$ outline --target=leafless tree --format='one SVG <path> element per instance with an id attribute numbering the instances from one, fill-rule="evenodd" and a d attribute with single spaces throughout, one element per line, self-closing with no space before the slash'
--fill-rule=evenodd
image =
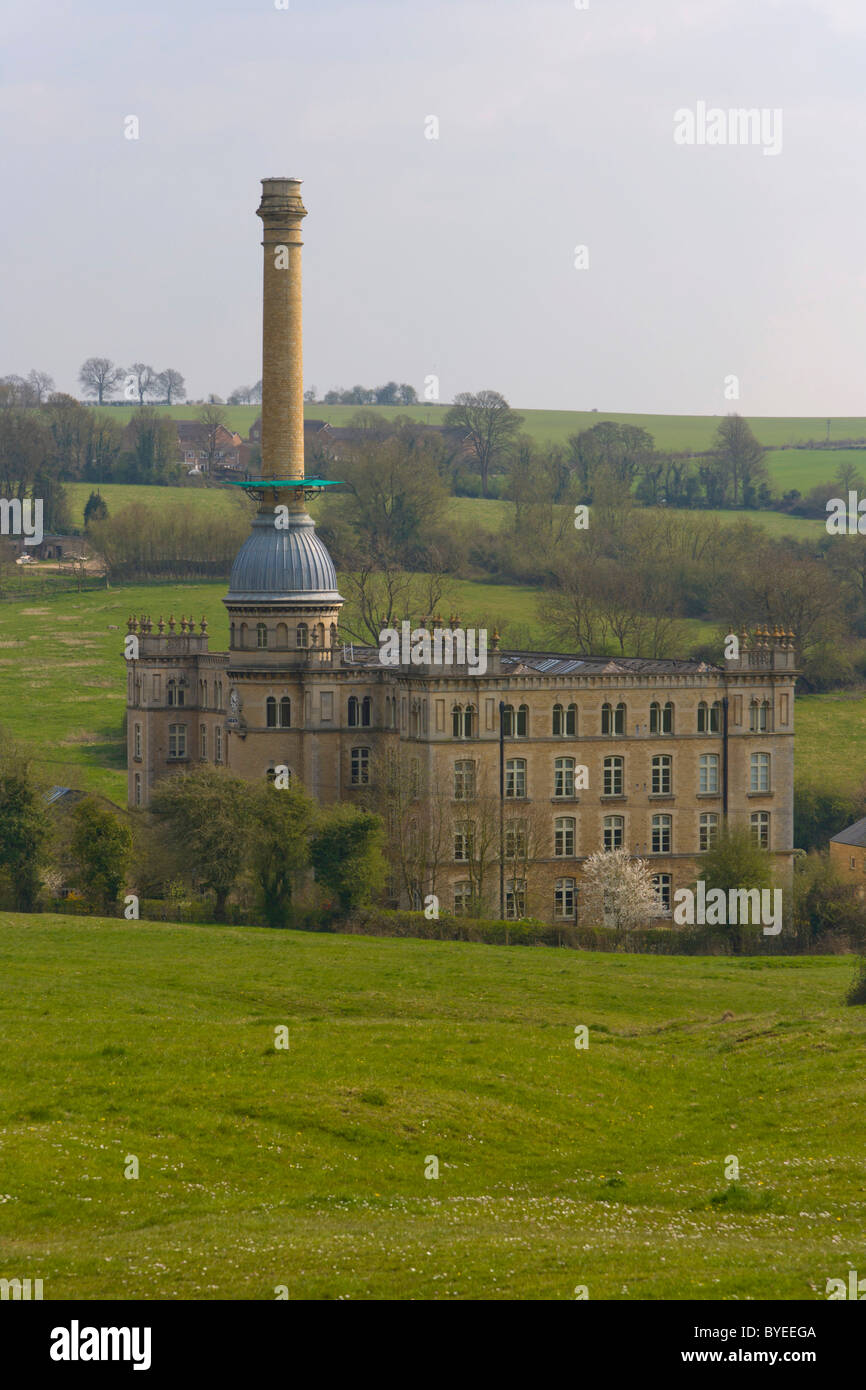
<path id="1" fill-rule="evenodd" d="M 113 395 L 124 374 L 122 369 L 116 366 L 110 359 L 102 357 L 90 357 L 81 365 L 78 378 L 86 396 L 96 397 L 98 405 L 104 404 L 105 399 Z"/>
<path id="2" fill-rule="evenodd" d="M 133 378 L 140 406 L 144 405 L 146 396 L 156 394 L 158 387 L 158 377 L 150 365 L 140 362 L 135 362 L 128 369 L 129 376 Z"/>
<path id="3" fill-rule="evenodd" d="M 183 400 L 186 396 L 185 380 L 181 373 L 175 369 L 167 368 L 158 374 L 153 383 L 154 391 L 163 397 L 166 404 L 170 406 L 175 402 Z"/>

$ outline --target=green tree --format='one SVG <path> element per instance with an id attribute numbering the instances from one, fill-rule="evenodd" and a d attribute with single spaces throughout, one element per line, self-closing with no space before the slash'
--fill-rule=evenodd
<path id="1" fill-rule="evenodd" d="M 212 767 L 203 767 L 192 771 L 177 773 L 161 780 L 157 785 L 151 809 L 163 822 L 179 847 L 185 872 L 201 887 L 215 895 L 215 917 L 224 920 L 228 897 L 246 864 L 253 818 L 250 814 L 249 788 L 241 779 Z"/>
<path id="2" fill-rule="evenodd" d="M 700 879 L 706 884 L 706 893 L 720 888 L 727 896 L 731 889 L 758 889 L 771 888 L 773 881 L 771 856 L 756 844 L 748 828 L 725 823 L 711 848 L 700 856 Z M 741 953 L 743 939 L 742 924 L 730 924 L 733 951 L 737 954 Z"/>
<path id="3" fill-rule="evenodd" d="M 475 394 L 466 392 L 457 394 L 446 416 L 446 425 L 464 431 L 469 450 L 474 458 L 481 481 L 482 497 L 487 498 L 490 471 L 508 454 L 524 417 L 516 413 L 500 393 L 488 389 Z"/>
<path id="4" fill-rule="evenodd" d="M 14 753 L 4 757 L 0 769 L 0 870 L 6 881 L 17 910 L 28 912 L 34 909 L 41 884 L 41 870 L 47 858 L 48 832 L 48 817 L 40 791 L 31 783 L 28 764 Z"/>
<path id="5" fill-rule="evenodd" d="M 73 828 L 70 847 L 76 869 L 75 880 L 86 901 L 98 910 L 107 911 L 115 905 L 123 885 L 133 845 L 131 829 L 110 811 L 102 806 L 92 797 L 86 797 L 75 806 L 72 815 Z"/>
<path id="6" fill-rule="evenodd" d="M 383 826 L 380 817 L 364 809 L 342 803 L 329 808 L 321 813 L 318 825 L 311 839 L 310 856 L 317 882 L 334 895 L 344 915 L 368 902 L 384 883 L 385 871 Z"/>
<path id="7" fill-rule="evenodd" d="M 84 509 L 84 523 L 86 529 L 92 521 L 99 521 L 108 519 L 108 510 L 106 502 L 98 491 L 91 491 Z"/>
<path id="8" fill-rule="evenodd" d="M 299 876 L 310 862 L 309 835 L 313 821 L 313 804 L 302 790 L 294 788 L 279 789 L 271 783 L 252 789 L 252 810 L 255 820 L 252 847 L 252 867 L 263 913 L 268 926 L 275 929 L 291 926 L 294 891 Z"/>
<path id="9" fill-rule="evenodd" d="M 716 458 L 726 485 L 730 486 L 732 505 L 754 505 L 758 487 L 762 483 L 769 483 L 769 477 L 765 461 L 765 451 L 754 435 L 747 421 L 737 414 L 730 414 L 722 420 L 717 429 L 714 442 Z"/>

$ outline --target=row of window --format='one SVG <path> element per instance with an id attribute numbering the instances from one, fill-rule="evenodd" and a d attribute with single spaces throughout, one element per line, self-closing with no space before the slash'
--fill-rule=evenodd
<path id="1" fill-rule="evenodd" d="M 758 752 L 749 755 L 749 791 L 758 794 L 771 792 L 771 757 L 769 753 Z M 554 759 L 553 797 L 571 799 L 575 794 L 576 759 L 563 757 Z M 720 754 L 709 753 L 700 755 L 698 763 L 698 792 L 707 795 L 718 794 L 720 789 Z M 620 796 L 625 794 L 625 759 L 619 755 L 603 759 L 602 786 L 604 796 Z M 651 760 L 651 790 L 653 795 L 673 795 L 673 760 L 671 755 L 656 755 Z M 527 797 L 527 764 L 525 759 L 517 758 L 505 761 L 505 794 L 506 798 L 523 799 Z M 472 799 L 476 793 L 476 764 L 474 760 L 460 760 L 454 763 L 454 798 L 458 800 Z"/>
<path id="2" fill-rule="evenodd" d="M 295 649 L 325 648 L 327 636 L 331 649 L 337 645 L 337 626 L 332 622 L 328 627 L 322 622 L 310 625 L 301 621 L 295 629 Z M 267 624 L 260 622 L 255 627 L 257 649 L 267 649 L 271 644 L 271 636 Z M 289 627 L 283 622 L 277 624 L 274 635 L 276 639 L 276 650 L 288 650 Z M 248 645 L 249 627 L 243 622 L 238 629 L 240 650 L 246 649 Z M 235 649 L 236 624 L 230 623 L 230 646 Z"/>
<path id="3" fill-rule="evenodd" d="M 572 858 L 576 856 L 577 825 L 574 817 L 556 817 L 554 821 L 554 858 Z M 649 853 L 668 854 L 673 852 L 673 824 L 671 814 L 660 813 L 652 816 Z M 527 826 L 518 821 L 506 827 L 504 848 L 506 860 L 522 860 L 529 858 Z M 474 857 L 474 827 L 470 821 L 455 827 L 453 839 L 454 862 L 471 862 Z M 625 817 L 611 814 L 603 819 L 603 846 L 606 851 L 625 848 Z M 699 818 L 699 851 L 710 850 L 718 837 L 720 822 L 719 813 L 702 813 Z M 770 813 L 761 811 L 750 814 L 750 829 L 754 843 L 765 850 L 770 848 Z"/>
<path id="4" fill-rule="evenodd" d="M 564 877 L 556 880 L 554 887 L 554 920 L 575 922 L 577 915 L 578 888 L 574 878 Z M 526 881 L 522 879 L 510 879 L 505 881 L 505 916 L 507 920 L 516 920 L 526 916 Z M 467 880 L 456 883 L 453 887 L 453 908 L 456 915 L 467 915 L 472 912 L 474 904 L 473 884 Z M 670 911 L 671 895 L 671 875 L 667 874 L 653 875 L 653 884 L 660 911 Z"/>
<path id="5" fill-rule="evenodd" d="M 525 703 L 516 707 L 508 703 L 502 709 L 502 731 L 505 738 L 528 738 L 530 734 L 530 711 Z M 627 707 L 623 701 L 615 705 L 605 702 L 601 708 L 601 732 L 603 736 L 625 735 L 627 729 Z M 578 732 L 577 706 L 573 703 L 566 706 L 558 703 L 553 705 L 551 726 L 553 736 L 574 737 Z M 658 736 L 674 734 L 674 704 L 669 701 L 665 703 L 651 702 L 649 710 L 649 734 Z M 477 711 L 473 705 L 458 705 L 452 708 L 452 735 L 456 738 L 471 738 L 477 736 Z M 697 707 L 697 733 L 721 733 L 722 707 L 720 700 L 710 704 L 701 701 Z M 772 723 L 772 707 L 769 701 L 756 699 L 751 701 L 749 719 L 750 732 L 768 732 Z"/>

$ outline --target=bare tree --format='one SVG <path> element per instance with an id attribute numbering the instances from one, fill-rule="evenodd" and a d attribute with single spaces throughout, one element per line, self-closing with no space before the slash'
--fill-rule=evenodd
<path id="1" fill-rule="evenodd" d="M 143 406 L 148 395 L 155 394 L 158 389 L 158 378 L 151 366 L 137 361 L 128 368 L 128 375 L 133 378 L 140 406 Z"/>
<path id="2" fill-rule="evenodd" d="M 218 436 L 220 428 L 226 428 L 226 417 L 224 408 L 220 404 L 208 403 L 200 411 L 197 418 L 204 431 L 204 444 L 206 459 L 206 469 L 208 473 L 212 472 L 215 459 L 218 448 Z"/>
<path id="3" fill-rule="evenodd" d="M 55 381 L 49 374 L 33 368 L 28 374 L 27 381 L 34 395 L 36 403 L 40 404 L 50 396 L 55 390 Z"/>
<path id="4" fill-rule="evenodd" d="M 466 431 L 468 443 L 475 458 L 481 480 L 482 496 L 487 498 L 490 468 L 504 456 L 523 421 L 523 417 L 514 412 L 501 394 L 490 389 L 475 393 L 458 393 L 446 417 L 446 424 Z"/>
<path id="5" fill-rule="evenodd" d="M 89 357 L 82 365 L 79 371 L 78 380 L 87 396 L 96 397 L 98 405 L 103 405 L 106 398 L 113 395 L 123 375 L 123 370 L 115 365 L 110 359 L 102 357 Z"/>
<path id="6" fill-rule="evenodd" d="M 183 400 L 186 396 L 185 380 L 181 373 L 175 369 L 167 368 L 158 374 L 153 383 L 154 391 L 163 397 L 166 405 L 171 405 L 175 402 Z"/>

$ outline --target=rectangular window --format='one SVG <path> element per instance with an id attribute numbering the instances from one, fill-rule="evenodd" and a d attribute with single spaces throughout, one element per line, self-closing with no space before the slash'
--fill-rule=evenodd
<path id="1" fill-rule="evenodd" d="M 653 795 L 670 795 L 672 791 L 672 757 L 668 755 L 659 755 L 652 758 L 651 782 Z"/>
<path id="2" fill-rule="evenodd" d="M 524 759 L 512 759 L 506 761 L 505 774 L 505 797 L 510 798 L 524 798 L 526 794 L 526 763 Z"/>
<path id="3" fill-rule="evenodd" d="M 142 756 L 142 725 L 137 722 L 134 726 L 134 757 L 138 759 Z"/>
<path id="4" fill-rule="evenodd" d="M 574 920 L 576 913 L 575 879 L 571 878 L 561 878 L 556 880 L 554 902 L 554 916 L 556 920 Z"/>
<path id="5" fill-rule="evenodd" d="M 366 747 L 356 747 L 351 750 L 351 786 L 365 785 L 369 784 L 370 749 Z"/>
<path id="6" fill-rule="evenodd" d="M 322 691 L 320 698 L 320 716 L 321 722 L 330 722 L 333 720 L 334 700 L 333 692 Z"/>
<path id="7" fill-rule="evenodd" d="M 556 758 L 555 763 L 555 775 L 554 796 L 558 798 L 574 798 L 574 758 Z"/>
<path id="8" fill-rule="evenodd" d="M 770 755 L 766 753 L 752 753 L 750 757 L 750 791 L 754 793 L 767 793 L 770 789 Z"/>
<path id="9" fill-rule="evenodd" d="M 780 724 L 787 726 L 789 722 L 789 696 L 783 693 L 780 698 Z"/>
<path id="10" fill-rule="evenodd" d="M 671 906 L 671 875 L 667 874 L 658 874 L 653 876 L 652 881 L 653 885 L 659 904 L 660 909 L 664 911 L 669 911 Z"/>
<path id="11" fill-rule="evenodd" d="M 751 813 L 750 820 L 750 825 L 753 842 L 761 849 L 770 850 L 770 812 L 762 812 Z M 855 867 L 853 858 L 850 866 Z"/>
<path id="12" fill-rule="evenodd" d="M 703 794 L 717 794 L 719 790 L 719 754 L 701 754 L 699 760 L 699 792 Z"/>
<path id="13" fill-rule="evenodd" d="M 620 816 L 609 816 L 604 818 L 603 829 L 604 850 L 609 851 L 622 848 L 624 832 L 624 818 Z"/>
<path id="14" fill-rule="evenodd" d="M 200 760 L 207 760 L 207 729 L 206 725 L 200 725 Z"/>
<path id="15" fill-rule="evenodd" d="M 471 858 L 471 827 L 465 822 L 455 827 L 454 836 L 454 860 L 460 862 L 468 862 Z"/>
<path id="16" fill-rule="evenodd" d="M 223 732 L 222 728 L 218 726 L 215 730 L 215 760 L 218 764 L 222 762 L 222 750 Z"/>
<path id="17" fill-rule="evenodd" d="M 513 860 L 525 859 L 527 854 L 527 834 L 525 821 L 513 821 L 505 830 L 504 843 L 505 858 Z"/>
<path id="18" fill-rule="evenodd" d="M 705 813 L 700 815 L 699 822 L 699 850 L 704 851 L 709 850 L 715 842 L 718 836 L 719 818 L 718 813 Z"/>
<path id="19" fill-rule="evenodd" d="M 671 853 L 671 835 L 672 819 L 670 815 L 653 815 L 651 826 L 651 833 L 652 853 Z"/>
<path id="20" fill-rule="evenodd" d="M 571 817 L 557 817 L 554 822 L 554 857 L 573 857 L 575 853 L 575 819 Z"/>
<path id="21" fill-rule="evenodd" d="M 169 758 L 181 758 L 186 756 L 186 725 L 180 724 L 174 724 L 169 726 Z"/>
<path id="22" fill-rule="evenodd" d="M 134 778 L 134 803 L 137 807 L 141 805 L 142 795 L 142 788 L 141 773 L 135 773 Z"/>
<path id="23" fill-rule="evenodd" d="M 475 792 L 475 763 L 471 759 L 454 762 L 454 800 L 469 800 L 474 798 Z"/>
<path id="24" fill-rule="evenodd" d="M 455 915 L 465 915 L 469 913 L 471 909 L 472 899 L 472 889 L 470 881 L 460 881 L 454 885 L 453 893 L 454 895 L 454 911 Z"/>
<path id="25" fill-rule="evenodd" d="M 506 919 L 515 920 L 525 916 L 525 903 L 526 885 L 523 879 L 514 879 L 506 881 L 505 904 L 505 913 Z"/>
<path id="26" fill-rule="evenodd" d="M 624 759 L 620 757 L 608 757 L 603 760 L 603 778 L 604 796 L 618 796 L 623 794 L 624 778 Z"/>

